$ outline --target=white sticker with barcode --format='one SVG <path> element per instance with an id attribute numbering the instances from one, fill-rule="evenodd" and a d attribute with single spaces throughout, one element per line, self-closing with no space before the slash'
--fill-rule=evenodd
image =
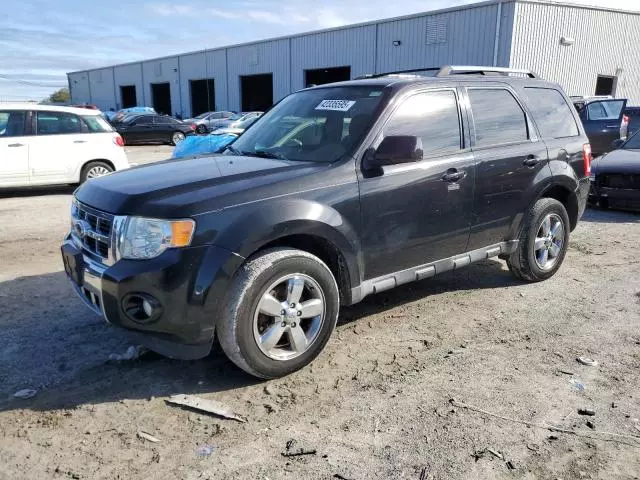
<path id="1" fill-rule="evenodd" d="M 346 112 L 357 102 L 349 100 L 324 100 L 314 109 L 318 110 L 341 111 Z"/>

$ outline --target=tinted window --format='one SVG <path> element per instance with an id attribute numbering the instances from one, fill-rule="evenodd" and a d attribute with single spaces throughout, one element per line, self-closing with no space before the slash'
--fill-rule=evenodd
<path id="1" fill-rule="evenodd" d="M 619 120 L 624 103 L 624 101 L 613 101 L 601 101 L 589 103 L 587 106 L 588 118 L 591 120 Z"/>
<path id="2" fill-rule="evenodd" d="M 569 106 L 561 94 L 557 90 L 545 88 L 525 88 L 527 103 L 542 134 L 546 138 L 559 138 L 579 135 L 579 131 L 576 123 Z"/>
<path id="3" fill-rule="evenodd" d="M 164 116 L 158 116 L 156 117 L 155 118 L 155 123 L 158 124 L 175 124 L 179 123 L 178 121 L 170 117 Z"/>
<path id="4" fill-rule="evenodd" d="M 25 129 L 26 111 L 15 111 L 0 111 L 0 137 L 13 137 L 25 135 Z"/>
<path id="5" fill-rule="evenodd" d="M 109 132 L 113 130 L 109 124 L 105 119 L 98 115 L 92 116 L 81 116 L 86 128 L 90 132 L 94 133 Z"/>
<path id="6" fill-rule="evenodd" d="M 421 93 L 406 99 L 394 113 L 384 128 L 384 136 L 403 136 L 407 135 L 416 136 L 422 139 L 422 144 L 425 156 L 459 150 L 461 145 L 460 138 L 460 129 L 458 108 L 456 96 L 453 91 L 438 91 Z"/>
<path id="7" fill-rule="evenodd" d="M 487 146 L 526 141 L 528 137 L 528 131 L 524 112 L 510 92 L 503 89 L 469 89 L 469 96 L 472 109 L 475 128 L 477 146 Z"/>
<path id="8" fill-rule="evenodd" d="M 134 117 L 130 119 L 130 123 L 138 125 L 147 124 L 152 124 L 153 122 L 153 117 L 148 115 L 144 116 L 140 116 Z"/>
<path id="9" fill-rule="evenodd" d="M 82 133 L 83 129 L 83 125 L 80 119 L 77 115 L 65 112 L 55 112 L 37 111 L 36 116 L 37 134 L 40 135 L 67 134 Z"/>

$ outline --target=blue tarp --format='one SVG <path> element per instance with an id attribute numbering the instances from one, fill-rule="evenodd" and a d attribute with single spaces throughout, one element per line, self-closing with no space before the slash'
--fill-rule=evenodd
<path id="1" fill-rule="evenodd" d="M 206 136 L 192 135 L 188 136 L 174 148 L 172 158 L 178 158 L 202 154 L 213 153 L 219 153 L 224 150 L 224 148 L 236 139 L 237 135 L 226 134 L 221 135 L 204 135 Z"/>

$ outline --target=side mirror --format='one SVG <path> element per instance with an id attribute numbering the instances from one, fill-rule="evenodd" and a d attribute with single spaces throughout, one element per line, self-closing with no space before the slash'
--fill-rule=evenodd
<path id="1" fill-rule="evenodd" d="M 616 139 L 612 142 L 611 146 L 613 150 L 619 149 L 625 142 L 625 140 L 618 138 L 620 139 Z"/>
<path id="2" fill-rule="evenodd" d="M 389 136 L 384 138 L 376 150 L 365 157 L 365 169 L 375 169 L 387 165 L 391 165 L 414 162 L 422 160 L 423 156 L 423 148 L 421 138 L 414 136 Z"/>

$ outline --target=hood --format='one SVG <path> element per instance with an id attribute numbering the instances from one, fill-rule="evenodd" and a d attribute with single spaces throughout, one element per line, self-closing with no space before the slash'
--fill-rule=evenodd
<path id="1" fill-rule="evenodd" d="M 640 151 L 632 150 L 618 149 L 597 158 L 592 162 L 592 173 L 599 174 L 611 173 L 628 174 L 626 173 L 640 174 Z"/>
<path id="2" fill-rule="evenodd" d="M 119 215 L 135 215 L 160 218 L 174 218 L 187 217 L 209 211 L 219 210 L 234 205 L 264 199 L 292 189 L 301 190 L 300 178 L 326 168 L 326 164 L 312 163 L 229 155 L 209 155 L 193 158 L 168 160 L 125 170 L 85 182 L 75 193 L 79 201 L 100 210 Z M 291 187 L 280 185 L 291 181 Z"/>
<path id="3" fill-rule="evenodd" d="M 228 134 L 239 135 L 244 132 L 245 129 L 236 127 L 219 127 L 211 134 L 216 135 L 221 135 Z"/>

